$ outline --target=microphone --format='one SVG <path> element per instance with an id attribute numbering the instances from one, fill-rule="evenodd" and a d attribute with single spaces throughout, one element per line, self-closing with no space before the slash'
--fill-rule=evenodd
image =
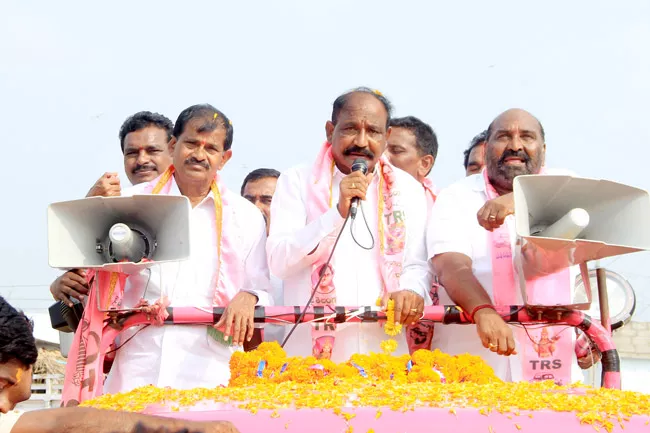
<path id="1" fill-rule="evenodd" d="M 366 160 L 362 158 L 358 158 L 353 161 L 351 168 L 351 172 L 360 171 L 365 175 L 368 171 L 368 168 Z M 359 199 L 360 198 L 356 197 L 352 199 L 350 209 L 350 215 L 351 219 L 355 219 L 357 213 L 357 209 L 359 204 Z"/>

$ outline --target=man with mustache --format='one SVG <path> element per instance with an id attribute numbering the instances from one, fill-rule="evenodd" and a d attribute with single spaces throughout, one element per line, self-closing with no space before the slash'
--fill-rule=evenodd
<path id="1" fill-rule="evenodd" d="M 546 147 L 544 130 L 539 120 L 524 110 L 513 109 L 500 114 L 487 128 L 486 167 L 481 173 L 466 177 L 440 193 L 434 206 L 428 229 L 428 254 L 432 261 L 435 273 L 444 289 L 439 292 L 440 304 L 458 304 L 471 317 L 476 326 L 449 325 L 437 327 L 431 345 L 451 354 L 470 353 L 482 356 L 502 380 L 532 380 L 536 373 L 552 373 L 572 380 L 582 377 L 573 359 L 573 347 L 570 336 L 573 331 L 569 330 L 561 341 L 567 343 L 562 351 L 558 350 L 555 362 L 530 358 L 535 349 L 530 339 L 518 329 L 516 334 L 494 310 L 494 305 L 522 304 L 521 294 L 513 273 L 512 253 L 516 238 L 511 213 L 505 211 L 498 201 L 511 200 L 513 180 L 518 175 L 539 174 L 543 171 Z M 566 293 L 571 293 L 571 279 L 568 272 L 554 275 L 553 285 L 565 285 Z M 428 281 L 420 281 L 421 286 L 426 287 Z"/>
<path id="2" fill-rule="evenodd" d="M 469 147 L 464 152 L 464 167 L 466 171 L 466 176 L 474 174 L 480 173 L 484 166 L 485 160 L 485 145 L 487 138 L 487 131 L 483 131 L 472 139 Z"/>
<path id="3" fill-rule="evenodd" d="M 391 132 L 390 126 L 391 104 L 381 93 L 365 88 L 358 88 L 340 96 L 334 101 L 331 120 L 326 122 L 325 129 L 327 138 L 314 162 L 289 169 L 280 176 L 271 207 L 272 222 L 267 245 L 267 251 L 271 273 L 282 279 L 284 284 L 284 305 L 345 306 L 373 306 L 380 297 L 384 303 L 391 297 L 394 301 L 397 322 L 410 324 L 418 320 L 424 307 L 425 291 L 410 291 L 412 284 L 401 276 L 405 244 L 409 244 L 414 278 L 425 278 L 428 273 L 424 238 L 426 203 L 422 186 L 408 174 L 393 167 L 383 155 Z M 380 352 L 379 344 L 387 336 L 378 324 L 348 324 L 334 325 L 324 322 L 298 325 L 285 346 L 290 355 L 308 356 L 318 352 L 336 361 L 345 361 L 354 353 Z M 360 199 L 360 207 L 355 219 L 347 220 L 353 199 Z M 359 158 L 367 164 L 368 172 L 352 171 L 352 164 Z M 318 350 L 319 341 L 334 341 L 332 351 Z M 398 353 L 408 353 L 403 333 L 397 337 L 399 344 Z M 321 286 L 324 271 L 333 278 L 328 287 Z M 329 256 L 344 224 L 338 243 L 330 261 Z"/>
<path id="4" fill-rule="evenodd" d="M 232 157 L 233 126 L 225 114 L 208 104 L 187 107 L 178 117 L 168 147 L 174 162 L 161 176 L 123 191 L 121 195 L 150 194 L 183 195 L 189 199 L 191 206 L 191 254 L 189 260 L 158 264 L 136 274 L 122 275 L 109 283 L 116 294 L 123 293 L 122 299 L 113 300 L 111 306 L 127 308 L 143 305 L 155 312 L 164 313 L 164 306 L 192 306 L 211 310 L 213 306 L 227 307 L 220 321 L 214 327 L 194 325 L 168 325 L 131 328 L 121 332 L 114 362 L 104 387 L 104 392 L 115 393 L 150 384 L 185 389 L 197 387 L 213 387 L 227 384 L 230 373 L 228 365 L 231 355 L 253 336 L 253 313 L 255 305 L 269 305 L 269 276 L 265 251 L 266 231 L 262 215 L 250 202 L 225 188 L 218 173 Z M 80 325 L 67 363 L 64 397 L 67 403 L 88 395 L 84 388 L 79 386 L 79 367 L 98 361 L 74 348 L 90 338 L 91 322 L 88 326 Z M 85 367 L 83 385 L 88 380 Z M 93 303 L 93 291 L 87 302 Z M 101 372 L 101 365 L 91 366 Z M 82 321 L 87 320 L 86 309 Z"/>
<path id="5" fill-rule="evenodd" d="M 171 138 L 173 127 L 172 121 L 163 115 L 146 111 L 141 111 L 127 118 L 120 128 L 119 135 L 121 149 L 124 156 L 124 169 L 131 184 L 136 185 L 153 180 L 165 171 L 171 165 L 171 156 L 168 150 L 167 145 Z M 50 287 L 50 291 L 55 299 L 72 306 L 71 297 L 81 301 L 88 293 L 84 270 L 72 270 L 65 273 L 54 281 Z M 117 173 L 105 173 L 88 192 L 87 197 L 98 196 L 119 196 L 121 192 L 121 186 Z"/>

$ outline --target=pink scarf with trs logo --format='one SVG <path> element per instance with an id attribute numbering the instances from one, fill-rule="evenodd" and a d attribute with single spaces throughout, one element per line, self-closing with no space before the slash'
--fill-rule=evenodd
<path id="1" fill-rule="evenodd" d="M 384 286 L 384 295 L 399 290 L 399 278 L 402 271 L 402 262 L 405 239 L 405 216 L 400 201 L 400 193 L 396 187 L 394 169 L 383 155 L 376 165 L 379 175 L 378 208 L 378 238 L 379 242 L 377 268 L 369 271 L 381 273 Z M 335 165 L 330 142 L 325 142 L 318 155 L 314 165 L 307 200 L 307 223 L 317 219 L 332 207 L 332 186 Z M 336 289 L 334 285 L 335 255 L 327 268 L 325 264 L 335 240 L 337 233 L 333 233 L 321 241 L 318 249 L 329 253 L 322 255 L 312 266 L 312 288 L 316 285 L 322 273 L 325 274 L 313 299 L 312 306 L 336 307 Z M 334 346 L 336 329 L 334 324 L 318 322 L 312 324 L 312 341 L 313 355 L 317 358 L 330 359 Z"/>
<path id="2" fill-rule="evenodd" d="M 523 380 L 529 381 L 550 380 L 566 385 L 571 384 L 571 365 L 573 349 L 572 332 L 563 332 L 569 328 L 565 326 L 547 326 L 540 329 L 515 328 L 515 336 L 522 361 Z M 520 299 L 517 295 L 520 289 L 515 276 L 510 235 L 506 222 L 488 234 L 492 259 L 493 295 L 494 304 L 498 306 L 518 304 Z M 571 304 L 571 285 L 569 268 L 564 268 L 557 272 L 546 275 L 541 275 L 532 280 L 526 281 L 526 287 L 529 303 L 543 305 Z M 496 199 L 499 195 L 489 181 L 486 169 L 482 173 L 484 179 L 488 200 Z"/>

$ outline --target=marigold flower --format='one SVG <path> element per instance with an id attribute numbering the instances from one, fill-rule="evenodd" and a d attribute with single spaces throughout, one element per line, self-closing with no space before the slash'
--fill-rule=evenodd
<path id="1" fill-rule="evenodd" d="M 561 412 L 573 412 L 581 422 L 611 432 L 615 422 L 623 425 L 633 416 L 650 414 L 650 395 L 635 392 L 601 388 L 596 389 L 580 384 L 557 386 L 552 381 L 507 383 L 501 381 L 481 358 L 467 354 L 454 356 L 438 351 L 419 350 L 411 355 L 393 356 L 386 353 L 355 354 L 346 362 L 337 364 L 329 360 L 318 360 L 313 357 L 288 357 L 279 344 L 265 342 L 252 352 L 235 352 L 230 361 L 231 377 L 229 386 L 210 389 L 202 388 L 183 390 L 145 386 L 126 393 L 104 395 L 92 400 L 84 402 L 80 406 L 131 412 L 141 412 L 154 405 L 161 405 L 170 411 L 183 410 L 199 404 L 220 403 L 255 413 L 261 408 L 273 411 L 271 416 L 277 415 L 280 409 L 316 408 L 327 409 L 349 421 L 355 416 L 347 407 L 377 407 L 376 419 L 386 410 L 407 412 L 422 407 L 444 408 L 454 415 L 457 408 L 474 408 L 487 416 L 493 411 L 518 416 L 522 410 L 532 419 L 534 411 L 545 409 Z M 441 373 L 446 379 L 446 383 L 441 383 Z M 391 344 L 389 339 L 384 345 Z M 263 368 L 258 376 L 261 364 Z"/>

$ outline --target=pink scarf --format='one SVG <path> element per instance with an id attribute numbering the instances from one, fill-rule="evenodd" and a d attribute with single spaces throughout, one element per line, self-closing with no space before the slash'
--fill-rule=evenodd
<path id="1" fill-rule="evenodd" d="M 105 322 L 108 318 L 107 313 L 101 312 L 97 305 L 97 295 L 102 297 L 100 304 L 102 309 L 117 308 L 121 300 L 127 274 L 90 270 L 86 273 L 90 290 L 85 308 L 70 349 L 66 365 L 61 405 L 65 407 L 70 406 L 77 406 L 80 402 L 93 398 L 102 394 L 104 379 L 103 369 L 105 353 L 102 349 L 102 340 Z M 101 287 L 109 290 L 97 290 Z"/>
<path id="2" fill-rule="evenodd" d="M 122 273 L 90 270 L 87 277 L 91 288 L 81 322 L 77 330 L 69 353 L 64 382 L 62 406 L 76 406 L 82 401 L 94 398 L 102 394 L 104 379 L 103 368 L 106 348 L 110 342 L 101 341 L 109 314 L 97 309 L 97 295 L 101 296 L 101 308 L 105 310 L 121 308 L 122 299 L 125 285 L 128 275 Z M 215 288 L 213 299 L 213 306 L 226 306 L 230 299 L 228 288 L 240 288 L 243 282 L 243 270 L 238 265 L 239 259 L 228 236 L 222 236 L 222 225 L 229 225 L 229 214 L 224 215 L 222 208 L 229 206 L 224 197 L 225 190 L 218 176 L 211 185 L 215 206 L 215 221 L 217 237 L 218 264 L 217 269 L 212 278 L 212 282 Z M 145 185 L 142 194 L 170 194 L 174 166 L 170 168 L 158 178 Z M 170 305 L 166 297 L 162 297 L 152 305 L 143 300 L 135 307 L 141 307 L 156 318 L 155 324 L 161 326 L 166 318 L 166 306 Z"/>
<path id="3" fill-rule="evenodd" d="M 393 168 L 383 155 L 376 167 L 379 171 L 378 218 L 378 233 L 379 247 L 378 270 L 381 274 L 384 286 L 384 295 L 398 290 L 401 271 L 405 236 L 405 225 L 404 214 L 399 201 L 401 196 L 395 185 L 395 176 Z M 325 142 L 321 149 L 314 165 L 311 179 L 312 187 L 308 189 L 307 206 L 308 223 L 318 218 L 332 207 L 332 186 L 335 165 L 329 142 Z M 322 272 L 325 274 L 312 302 L 313 306 L 336 306 L 336 290 L 334 286 L 335 256 L 325 269 L 325 263 L 329 254 L 320 254 L 319 258 L 312 266 L 312 288 L 316 285 Z M 313 355 L 317 358 L 330 359 L 333 350 L 335 339 L 335 325 L 315 322 L 312 326 L 312 343 Z M 333 245 L 335 237 L 329 236 L 322 240 L 318 249 L 329 252 Z"/>
<path id="4" fill-rule="evenodd" d="M 422 183 L 425 190 L 425 193 L 427 198 L 428 212 L 430 212 L 437 197 L 438 193 L 438 188 L 434 184 L 432 180 L 426 177 Z"/>
<path id="5" fill-rule="evenodd" d="M 406 337 L 409 349 L 409 353 L 412 354 L 416 351 L 422 349 L 430 350 L 432 340 L 434 333 L 434 324 L 418 322 L 414 325 L 408 327 Z M 437 198 L 438 190 L 431 179 L 425 178 L 422 184 L 424 188 L 427 202 L 427 212 L 429 216 Z M 430 291 L 430 296 L 434 305 L 438 305 L 439 301 L 438 295 L 439 285 L 434 277 Z"/>
<path id="6" fill-rule="evenodd" d="M 515 329 L 515 336 L 519 346 L 518 351 L 522 360 L 523 380 L 530 381 L 551 379 L 564 385 L 571 384 L 571 366 L 573 345 L 571 332 L 563 332 L 569 328 L 562 326 L 549 326 L 538 329 Z M 519 300 L 517 295 L 519 288 L 514 275 L 513 257 L 509 232 L 506 222 L 498 228 L 489 233 L 491 249 L 493 282 L 493 297 L 495 305 L 517 305 Z M 570 273 L 568 267 L 557 272 L 526 281 L 529 303 L 547 305 L 570 303 L 571 299 Z M 484 168 L 483 173 L 488 200 L 496 199 L 499 195 L 489 181 L 487 172 Z"/>

